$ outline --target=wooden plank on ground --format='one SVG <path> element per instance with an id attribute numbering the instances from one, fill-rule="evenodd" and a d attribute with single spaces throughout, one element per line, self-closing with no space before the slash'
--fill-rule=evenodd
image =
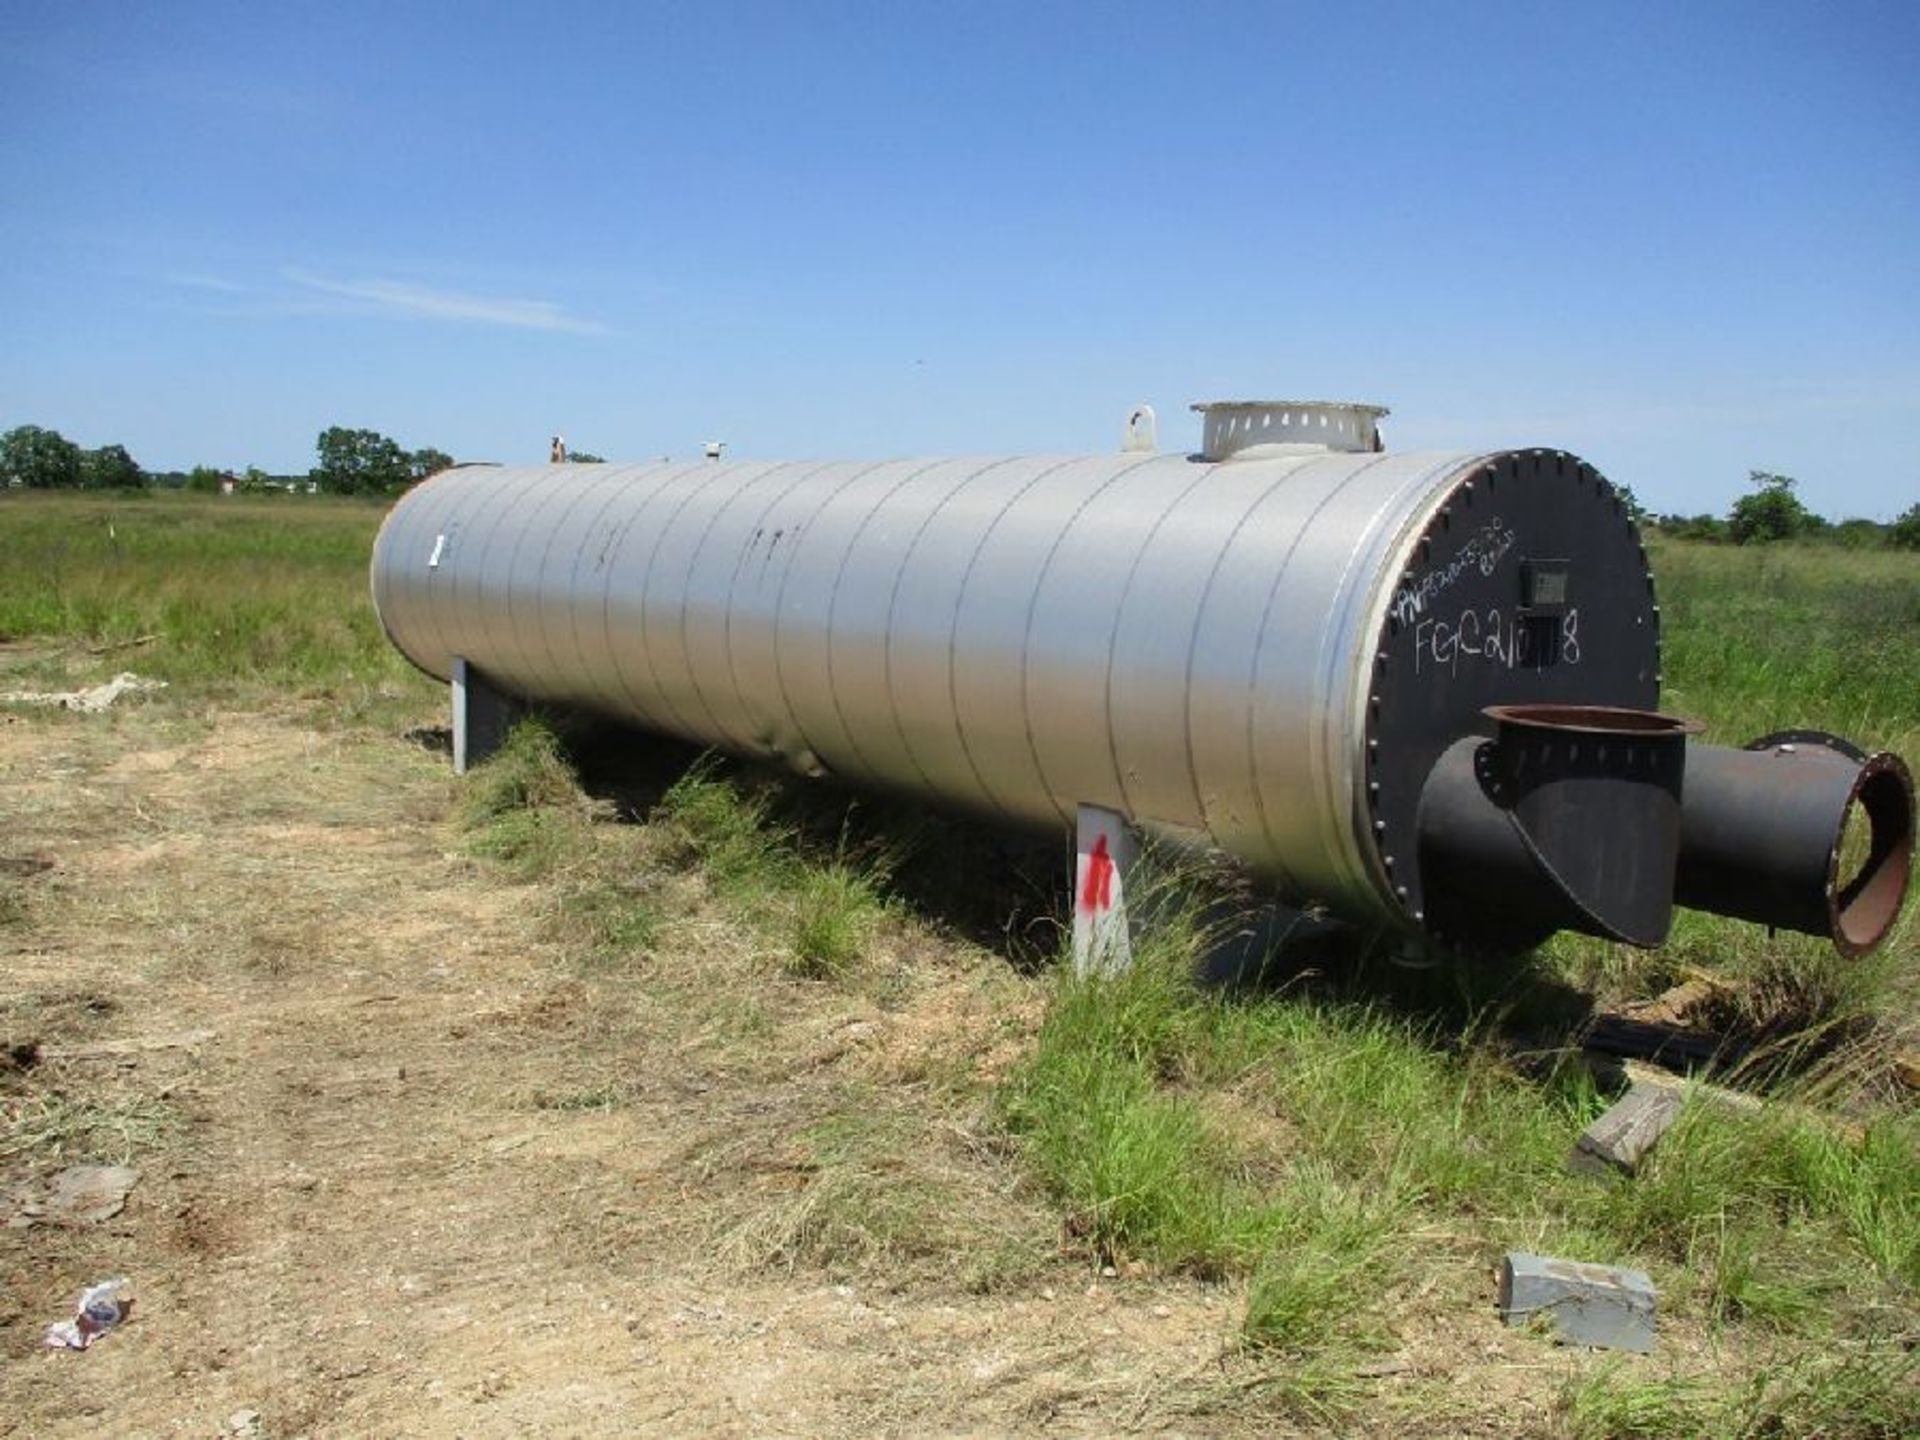
<path id="1" fill-rule="evenodd" d="M 1682 1091 L 1661 1085 L 1637 1084 L 1630 1087 L 1627 1094 L 1590 1125 L 1578 1138 L 1567 1163 L 1574 1172 L 1593 1175 L 1636 1173 L 1642 1160 L 1678 1116 L 1682 1107 Z"/>

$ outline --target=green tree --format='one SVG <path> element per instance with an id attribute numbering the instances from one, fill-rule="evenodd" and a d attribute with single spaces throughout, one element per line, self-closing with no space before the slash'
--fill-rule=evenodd
<path id="1" fill-rule="evenodd" d="M 1841 548 L 1855 550 L 1878 548 L 1888 542 L 1888 530 L 1870 519 L 1856 517 L 1842 520 L 1831 528 L 1829 539 Z"/>
<path id="2" fill-rule="evenodd" d="M 216 468 L 202 465 L 196 467 L 188 474 L 184 488 L 195 493 L 219 493 L 222 482 L 227 478 L 224 473 Z"/>
<path id="3" fill-rule="evenodd" d="M 1920 503 L 1915 503 L 1894 520 L 1888 530 L 1888 541 L 1897 548 L 1911 550 L 1920 550 Z"/>
<path id="4" fill-rule="evenodd" d="M 0 484 L 17 484 L 32 488 L 74 488 L 82 482 L 82 453 L 79 447 L 55 431 L 32 425 L 22 425 L 0 436 Z"/>
<path id="5" fill-rule="evenodd" d="M 1676 538 L 1714 543 L 1723 542 L 1726 538 L 1727 523 L 1713 515 L 1704 513 L 1690 516 L 1675 513 L 1659 517 L 1658 524 L 1660 529 Z"/>
<path id="6" fill-rule="evenodd" d="M 1750 493 L 1737 499 L 1728 516 L 1729 533 L 1736 543 L 1770 542 L 1790 539 L 1815 529 L 1814 518 L 1795 493 L 1796 482 L 1788 476 L 1758 470 L 1750 471 Z"/>
<path id="7" fill-rule="evenodd" d="M 346 494 L 373 495 L 399 492 L 414 480 L 410 456 L 395 441 L 374 431 L 333 426 L 319 434 L 316 444 L 318 463 L 309 474 L 323 491 Z"/>
<path id="8" fill-rule="evenodd" d="M 144 487 L 147 483 L 147 476 L 123 446 L 112 444 L 81 452 L 81 484 L 87 489 L 131 489 Z"/>
<path id="9" fill-rule="evenodd" d="M 418 481 L 452 467 L 455 463 L 452 456 L 434 447 L 427 447 L 413 452 L 410 458 L 412 479 Z"/>
<path id="10" fill-rule="evenodd" d="M 588 452 L 569 452 L 568 459 L 570 463 L 606 463 L 605 457 Z"/>

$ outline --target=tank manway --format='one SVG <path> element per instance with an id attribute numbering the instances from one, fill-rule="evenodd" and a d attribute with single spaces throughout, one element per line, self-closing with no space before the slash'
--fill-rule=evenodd
<path id="1" fill-rule="evenodd" d="M 1239 400 L 1205 405 L 1203 452 L 757 462 L 748 460 L 453 468 L 413 488 L 389 515 L 373 550 L 372 593 L 385 631 L 415 665 L 463 689 L 586 710 L 815 774 L 878 784 L 1023 825 L 1074 825 L 1090 813 L 1227 851 L 1292 900 L 1462 945 L 1516 947 L 1568 926 L 1645 945 L 1662 940 L 1675 902 L 1831 936 L 1849 954 L 1877 945 L 1901 908 L 1912 852 L 1913 784 L 1901 760 L 1835 740 L 1736 751 L 1703 745 L 1659 709 L 1662 619 L 1645 551 L 1622 498 L 1589 464 L 1555 449 L 1384 452 L 1380 406 Z"/>

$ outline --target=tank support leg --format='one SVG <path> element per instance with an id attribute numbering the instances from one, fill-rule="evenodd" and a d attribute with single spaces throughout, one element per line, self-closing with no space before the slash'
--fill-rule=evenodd
<path id="1" fill-rule="evenodd" d="M 1139 855 L 1138 837 L 1122 815 L 1103 807 L 1082 804 L 1078 809 L 1074 884 L 1073 957 L 1076 975 L 1120 973 L 1131 966 L 1131 931 L 1125 889 Z"/>
<path id="2" fill-rule="evenodd" d="M 499 750 L 522 707 L 519 701 L 494 687 L 462 657 L 454 657 L 452 669 L 451 692 L 453 766 L 456 774 L 463 774 Z"/>

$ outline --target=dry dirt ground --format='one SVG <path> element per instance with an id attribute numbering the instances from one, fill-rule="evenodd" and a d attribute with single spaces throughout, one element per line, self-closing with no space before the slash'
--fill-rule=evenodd
<path id="1" fill-rule="evenodd" d="M 5 1039 L 41 1048 L 0 1074 L 12 1142 L 0 1156 L 0 1206 L 76 1159 L 128 1160 L 143 1173 L 120 1216 L 96 1225 L 0 1227 L 0 1432 L 25 1435 L 421 1435 L 1278 1434 L 1316 1427 L 1248 1404 L 1260 1381 L 1231 1363 L 1243 1288 L 1100 1272 L 1062 1244 L 1058 1216 L 1025 1187 L 984 1097 L 1038 1022 L 1043 986 L 910 920 L 890 926 L 858 984 L 787 976 L 690 876 L 650 960 L 630 967 L 586 966 L 556 935 L 547 895 L 459 852 L 445 758 L 389 732 L 327 730 L 299 712 L 191 714 L 141 702 L 103 716 L 0 717 L 0 852 L 18 877 L 0 935 Z M 1418 1364 L 1382 1367 L 1380 1386 L 1445 1385 L 1457 1343 L 1484 1366 L 1464 1408 L 1486 1415 L 1487 1386 L 1516 1385 L 1536 1426 L 1560 1376 L 1538 1346 L 1502 1332 L 1490 1313 L 1431 1337 Z M 84 1353 L 41 1350 L 41 1334 L 91 1281 L 126 1274 L 139 1293 L 132 1320 Z M 1479 1426 L 1414 1403 L 1390 1429 L 1450 1433 Z"/>
<path id="2" fill-rule="evenodd" d="M 940 953 L 912 957 L 917 974 L 885 1007 L 855 995 L 708 995 L 701 1014 L 662 1022 L 643 985 L 579 975 L 547 937 L 536 895 L 451 852 L 445 760 L 395 738 L 318 734 L 293 717 L 234 715 L 175 721 L 133 709 L 120 715 L 0 724 L 0 851 L 54 862 L 29 886 L 25 921 L 0 931 L 11 1031 L 51 1050 L 213 1033 L 199 1042 L 94 1059 L 44 1059 L 17 1091 L 111 1152 L 124 1132 L 143 1175 L 122 1215 L 99 1226 L 2 1231 L 0 1427 L 11 1433 L 217 1434 L 243 1409 L 273 1435 L 792 1434 L 1110 1430 L 1181 1372 L 1208 1365 L 1233 1327 L 1233 1294 L 1106 1283 L 1071 1268 L 980 1296 L 962 1275 L 837 1284 L 828 1268 L 781 1266 L 777 1253 L 810 1177 L 794 1137 L 854 1085 L 912 1090 L 941 1049 L 990 1050 L 1018 986 Z M 139 1292 L 132 1322 L 84 1353 L 38 1352 L 40 1333 L 89 1281 L 124 1272 Z M 952 1161 L 977 1185 L 1008 1191 L 1010 1168 L 973 1134 L 958 1133 Z M 694 921 L 664 963 L 689 967 L 673 994 L 696 988 L 706 940 Z M 750 1052 L 771 1003 L 780 1009 L 779 1064 Z M 6 1157 L 9 1183 L 61 1163 L 42 1153 Z"/>

